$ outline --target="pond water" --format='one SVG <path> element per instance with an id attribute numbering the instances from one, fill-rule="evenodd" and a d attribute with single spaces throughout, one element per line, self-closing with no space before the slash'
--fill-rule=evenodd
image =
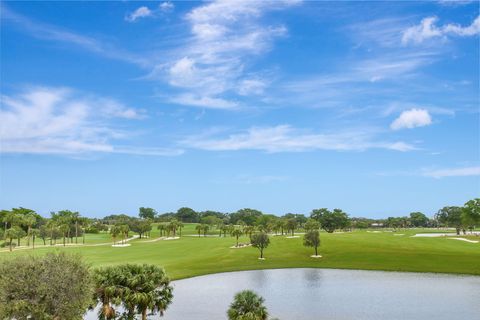
<path id="1" fill-rule="evenodd" d="M 265 303 L 271 316 L 284 320 L 326 319 L 330 320 L 363 319 L 375 320 L 394 319 L 436 319 L 480 319 L 480 277 L 422 273 L 408 273 L 328 269 L 276 269 L 225 273 L 202 276 L 173 282 L 174 288 L 174 301 L 162 318 L 156 316 L 148 319 L 184 320 L 195 319 L 222 320 L 226 319 L 226 312 L 236 292 L 246 289 L 253 290 L 265 298 Z M 87 319 L 95 319 L 92 313 Z"/>

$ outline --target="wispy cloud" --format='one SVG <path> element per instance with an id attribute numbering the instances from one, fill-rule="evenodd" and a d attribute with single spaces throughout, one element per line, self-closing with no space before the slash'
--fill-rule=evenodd
<path id="1" fill-rule="evenodd" d="M 139 148 L 132 146 L 119 144 L 118 141 L 126 141 L 131 133 L 116 128 L 110 119 L 139 119 L 144 117 L 144 111 L 130 108 L 113 99 L 83 94 L 69 88 L 33 87 L 20 94 L 13 96 L 2 95 L 1 99 L 2 107 L 0 111 L 0 152 L 6 153 L 61 154 L 106 153 L 118 153 L 152 155 L 177 155 L 182 152 L 181 150 L 157 148 Z"/>
<path id="2" fill-rule="evenodd" d="M 409 129 L 431 125 L 432 121 L 431 117 L 428 111 L 424 109 L 411 109 L 402 112 L 390 125 L 391 129 L 396 130 L 407 128 Z"/>
<path id="3" fill-rule="evenodd" d="M 410 27 L 403 32 L 402 39 L 402 44 L 407 44 L 411 43 L 418 44 L 422 43 L 430 39 L 436 39 L 446 40 L 448 36 L 455 36 L 466 37 L 480 34 L 480 15 L 473 21 L 471 25 L 463 27 L 457 24 L 447 24 L 439 27 L 435 24 L 438 22 L 438 17 L 434 16 L 423 18 L 419 25 Z"/>
<path id="4" fill-rule="evenodd" d="M 149 8 L 145 6 L 141 6 L 134 11 L 129 14 L 125 17 L 125 20 L 129 22 L 134 22 L 140 18 L 142 18 L 149 17 L 153 15 L 153 13 Z"/>
<path id="5" fill-rule="evenodd" d="M 287 152 L 301 152 L 319 150 L 350 151 L 363 151 L 368 149 L 377 148 L 394 150 L 399 151 L 408 151 L 417 149 L 412 145 L 402 142 L 388 142 L 376 141 L 374 136 L 367 132 L 350 132 L 330 134 L 312 133 L 307 130 L 297 129 L 288 125 L 279 125 L 271 127 L 253 127 L 243 132 L 230 134 L 226 137 L 217 138 L 210 135 L 211 134 L 193 136 L 183 140 L 181 144 L 191 148 L 214 151 L 258 150 L 270 153 Z"/>
<path id="6" fill-rule="evenodd" d="M 475 176 L 480 176 L 480 166 L 474 166 L 470 167 L 452 168 L 445 169 L 441 169 L 424 171 L 423 174 L 424 176 L 436 178 L 454 177 Z"/>
<path id="7" fill-rule="evenodd" d="M 125 16 L 125 20 L 129 22 L 135 22 L 139 19 L 149 17 L 157 17 L 162 13 L 166 13 L 171 12 L 174 8 L 175 7 L 173 3 L 169 1 L 167 1 L 160 3 L 156 8 L 150 9 L 150 8 L 146 6 L 142 6 L 130 13 Z"/>
<path id="8" fill-rule="evenodd" d="M 148 59 L 132 53 L 108 43 L 97 39 L 76 33 L 54 25 L 38 22 L 15 12 L 10 9 L 3 3 L 1 4 L 2 16 L 2 23 L 8 23 L 27 33 L 34 38 L 50 41 L 60 42 L 70 44 L 111 59 L 120 60 L 143 66 L 150 65 Z"/>
<path id="9" fill-rule="evenodd" d="M 298 1 L 224 1 L 220 0 L 206 3 L 193 9 L 185 15 L 185 20 L 188 24 L 191 35 L 183 46 L 174 50 L 172 60 L 157 67 L 150 77 L 158 77 L 168 82 L 171 86 L 180 90 L 180 98 L 173 97 L 171 101 L 182 104 L 207 108 L 211 105 L 204 102 L 209 101 L 214 102 L 212 108 L 218 108 L 220 104 L 216 102 L 223 101 L 221 105 L 228 109 L 239 103 L 230 101 L 232 96 L 240 96 L 260 94 L 269 82 L 258 75 L 252 75 L 247 69 L 248 61 L 270 49 L 275 38 L 286 35 L 287 31 L 286 27 L 282 25 L 269 25 L 262 23 L 261 18 L 266 11 L 287 8 Z"/>

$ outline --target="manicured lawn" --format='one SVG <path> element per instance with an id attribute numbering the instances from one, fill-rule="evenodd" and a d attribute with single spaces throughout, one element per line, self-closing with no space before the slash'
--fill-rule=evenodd
<path id="1" fill-rule="evenodd" d="M 363 231 L 331 234 L 321 233 L 322 244 L 319 251 L 323 258 L 319 259 L 309 258 L 314 249 L 302 246 L 302 237 L 289 239 L 281 236 L 271 237 L 271 244 L 265 251 L 266 261 L 258 260 L 258 250 L 252 247 L 237 249 L 229 249 L 235 242 L 234 237 L 183 237 L 177 240 L 151 242 L 158 236 L 158 230 L 152 230 L 152 239 L 139 239 L 132 241 L 130 247 L 114 248 L 109 245 L 74 247 L 38 248 L 34 250 L 18 250 L 11 253 L 4 251 L 0 253 L 0 259 L 22 254 L 40 254 L 55 250 L 79 253 L 94 267 L 128 262 L 135 263 L 153 263 L 164 267 L 172 278 L 176 279 L 211 273 L 240 270 L 299 267 L 312 267 L 423 272 L 463 273 L 480 275 L 480 243 L 471 243 L 443 238 L 412 238 L 408 236 L 426 230 L 411 230 L 395 232 L 406 234 L 402 236 L 394 236 L 392 231 L 376 233 Z M 89 235 L 91 240 L 98 243 L 111 241 L 107 234 Z M 196 233 L 193 225 L 187 225 L 182 232 L 183 235 Z M 239 242 L 248 242 L 248 238 L 242 237 Z"/>

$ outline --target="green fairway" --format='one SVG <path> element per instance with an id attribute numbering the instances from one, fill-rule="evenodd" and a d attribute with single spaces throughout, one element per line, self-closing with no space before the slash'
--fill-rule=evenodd
<path id="1" fill-rule="evenodd" d="M 130 262 L 131 263 L 151 263 L 163 266 L 173 279 L 177 279 L 212 273 L 229 271 L 274 268 L 309 267 L 425 272 L 459 273 L 480 275 L 480 243 L 470 243 L 444 238 L 413 238 L 409 236 L 426 230 L 409 230 L 397 232 L 397 236 L 392 232 L 372 232 L 360 231 L 333 234 L 321 233 L 322 243 L 319 252 L 323 257 L 315 260 L 309 256 L 314 253 L 312 248 L 307 248 L 302 245 L 302 234 L 297 238 L 287 238 L 283 236 L 272 236 L 270 245 L 265 251 L 266 261 L 258 260 L 258 250 L 252 247 L 237 249 L 230 249 L 236 243 L 233 237 L 223 237 L 214 236 L 206 237 L 190 236 L 197 234 L 192 224 L 185 226 L 180 239 L 154 241 L 158 236 L 158 230 L 152 230 L 152 238 L 131 240 L 129 247 L 115 248 L 109 244 L 101 245 L 101 243 L 111 241 L 107 234 L 88 235 L 86 246 L 56 247 L 39 247 L 34 250 L 15 250 L 11 253 L 5 250 L 0 253 L 1 258 L 26 254 L 41 254 L 54 250 L 65 250 L 81 254 L 93 267 Z M 248 242 L 247 237 L 242 237 L 239 242 Z"/>

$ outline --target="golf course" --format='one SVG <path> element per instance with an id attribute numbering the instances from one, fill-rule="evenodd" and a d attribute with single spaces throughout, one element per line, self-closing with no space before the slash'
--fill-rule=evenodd
<path id="1" fill-rule="evenodd" d="M 438 233 L 453 232 L 449 230 L 429 229 L 381 230 L 361 230 L 349 232 L 320 233 L 321 244 L 319 248 L 320 259 L 311 258 L 314 249 L 302 246 L 303 235 L 301 229 L 294 237 L 271 234 L 269 247 L 264 250 L 265 260 L 258 260 L 259 250 L 253 247 L 234 248 L 237 239 L 228 235 L 220 237 L 218 232 L 211 230 L 206 236 L 197 234 L 194 223 L 186 223 L 182 231 L 182 235 L 176 239 L 161 237 L 156 229 L 152 230 L 150 238 L 136 238 L 127 242 L 131 246 L 113 247 L 111 235 L 105 232 L 97 234 L 86 234 L 85 243 L 61 245 L 45 246 L 38 239 L 35 249 L 19 247 L 12 252 L 5 248 L 0 251 L 0 259 L 21 255 L 40 255 L 54 251 L 64 251 L 81 255 L 93 268 L 125 263 L 154 264 L 163 267 L 172 280 L 214 273 L 232 271 L 283 268 L 328 268 L 445 273 L 480 275 L 480 245 L 478 236 L 469 235 L 460 237 L 472 242 L 460 241 L 451 237 L 411 237 L 416 234 L 437 232 Z M 240 236 L 239 243 L 249 243 L 248 236 Z"/>

